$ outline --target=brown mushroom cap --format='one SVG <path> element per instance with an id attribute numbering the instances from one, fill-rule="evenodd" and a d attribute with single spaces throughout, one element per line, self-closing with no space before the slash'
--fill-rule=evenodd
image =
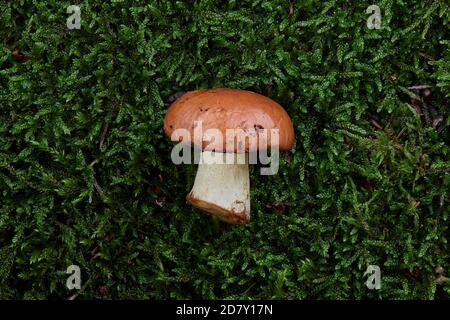
<path id="1" fill-rule="evenodd" d="M 169 138 L 176 129 L 187 129 L 190 133 L 190 140 L 183 143 L 194 143 L 203 150 L 238 152 L 236 142 L 234 150 L 226 150 L 226 129 L 241 129 L 249 135 L 256 135 L 258 139 L 267 139 L 267 148 L 277 147 L 281 150 L 289 150 L 294 142 L 294 131 L 292 122 L 286 111 L 276 102 L 262 95 L 252 92 L 238 89 L 220 88 L 213 89 L 202 89 L 189 92 L 179 98 L 170 106 L 164 120 L 164 131 Z M 203 134 L 207 129 L 218 129 L 223 135 L 222 143 L 204 136 L 201 142 L 201 147 L 194 139 L 195 121 L 201 121 Z M 271 146 L 270 129 L 279 129 L 279 146 Z M 245 151 L 257 151 L 246 140 Z M 265 135 L 260 134 L 266 130 Z"/>

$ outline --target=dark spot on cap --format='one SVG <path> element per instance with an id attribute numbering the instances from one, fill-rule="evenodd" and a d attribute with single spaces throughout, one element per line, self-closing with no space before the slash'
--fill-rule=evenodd
<path id="1" fill-rule="evenodd" d="M 167 103 L 170 104 L 172 103 L 179 98 L 185 94 L 187 92 L 181 91 L 179 92 L 177 92 L 173 94 L 167 98 Z"/>

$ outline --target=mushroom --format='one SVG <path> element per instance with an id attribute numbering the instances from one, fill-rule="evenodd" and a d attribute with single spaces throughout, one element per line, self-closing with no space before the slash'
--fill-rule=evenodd
<path id="1" fill-rule="evenodd" d="M 194 145 L 200 153 L 197 172 L 192 190 L 186 197 L 191 204 L 226 222 L 234 224 L 244 224 L 249 222 L 250 216 L 249 154 L 255 154 L 264 150 L 289 150 L 294 142 L 294 131 L 292 122 L 288 114 L 279 104 L 267 97 L 253 92 L 237 89 L 223 88 L 193 90 L 178 98 L 169 108 L 164 120 L 164 130 L 167 136 L 173 140 L 189 146 Z"/>

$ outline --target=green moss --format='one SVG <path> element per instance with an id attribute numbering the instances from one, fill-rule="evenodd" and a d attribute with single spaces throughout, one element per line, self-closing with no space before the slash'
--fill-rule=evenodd
<path id="1" fill-rule="evenodd" d="M 449 126 L 450 58 L 450 8 L 444 1 L 375 1 L 382 10 L 382 30 L 367 29 L 367 1 L 352 1 L 347 9 L 341 1 L 304 2 L 290 9 L 287 1 L 189 1 L 81 1 L 81 30 L 68 30 L 66 8 L 74 2 L 21 0 L 0 3 L 0 298 L 67 298 L 75 293 L 65 288 L 67 266 L 74 264 L 81 266 L 84 288 L 77 298 L 277 298 L 281 299 L 352 298 L 440 299 L 449 297 L 450 285 L 435 285 L 435 267 L 442 266 L 447 277 L 450 271 L 450 255 L 448 250 L 450 201 L 450 131 Z M 296 133 L 296 147 L 282 158 L 278 176 L 259 176 L 254 169 L 251 175 L 252 193 L 252 222 L 245 226 L 230 226 L 215 221 L 188 205 L 184 199 L 193 182 L 196 166 L 175 166 L 170 159 L 171 142 L 163 135 L 162 124 L 167 107 L 163 102 L 174 92 L 221 86 L 264 92 L 269 82 L 274 84 L 269 96 L 281 103 L 292 117 Z M 365 285 L 364 271 L 370 263 L 381 266 L 382 289 L 370 291 Z M 411 98 L 422 94 L 407 87 L 426 84 L 432 85 L 432 103 L 412 102 Z M 15 48 L 32 59 L 16 59 L 11 55 Z M 436 128 L 436 117 L 440 114 L 443 118 Z"/>

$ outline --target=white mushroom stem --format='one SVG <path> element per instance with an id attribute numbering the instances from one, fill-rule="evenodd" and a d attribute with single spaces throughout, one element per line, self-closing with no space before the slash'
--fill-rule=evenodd
<path id="1" fill-rule="evenodd" d="M 195 179 L 194 185 L 187 198 L 193 205 L 211 214 L 228 223 L 243 224 L 248 222 L 250 218 L 250 187 L 248 163 L 247 155 L 244 153 L 239 154 L 235 153 L 221 153 L 217 152 L 203 151 L 201 155 L 197 173 Z"/>

